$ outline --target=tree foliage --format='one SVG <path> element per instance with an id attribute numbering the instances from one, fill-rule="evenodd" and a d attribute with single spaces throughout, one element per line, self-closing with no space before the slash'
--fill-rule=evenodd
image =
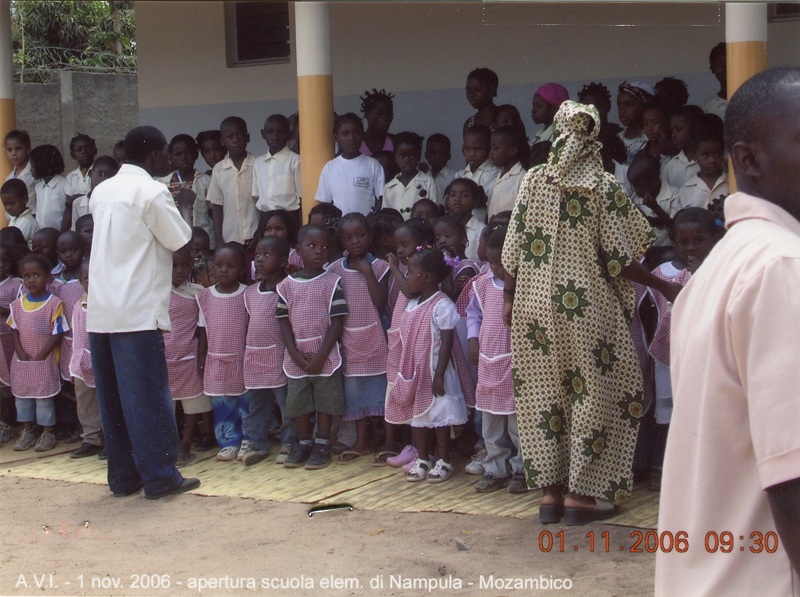
<path id="1" fill-rule="evenodd" d="M 11 4 L 13 48 L 16 80 L 32 82 L 47 82 L 51 70 L 75 70 L 95 72 L 136 73 L 136 50 L 133 2 L 115 1 L 15 0 Z"/>

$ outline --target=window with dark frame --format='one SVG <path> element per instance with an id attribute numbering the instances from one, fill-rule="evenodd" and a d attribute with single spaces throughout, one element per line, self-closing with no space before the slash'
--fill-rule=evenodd
<path id="1" fill-rule="evenodd" d="M 290 48 L 289 2 L 225 2 L 225 9 L 227 67 L 231 67 L 275 63 L 284 63 L 290 61 Z"/>
<path id="2" fill-rule="evenodd" d="M 800 3 L 794 2 L 788 2 L 784 3 L 770 3 L 768 6 L 769 22 L 792 21 L 800 20 Z"/>

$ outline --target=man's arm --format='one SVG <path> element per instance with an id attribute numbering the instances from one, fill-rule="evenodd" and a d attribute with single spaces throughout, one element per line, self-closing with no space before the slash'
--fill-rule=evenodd
<path id="1" fill-rule="evenodd" d="M 796 573 L 800 575 L 800 478 L 766 488 L 768 499 L 778 534 L 792 566 Z"/>

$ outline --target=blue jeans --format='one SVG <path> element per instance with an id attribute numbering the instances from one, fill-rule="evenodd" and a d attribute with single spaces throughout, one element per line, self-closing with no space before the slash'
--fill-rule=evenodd
<path id="1" fill-rule="evenodd" d="M 244 437 L 252 442 L 255 449 L 265 451 L 269 450 L 270 446 L 268 431 L 275 426 L 274 407 L 276 401 L 282 413 L 281 434 L 281 444 L 288 444 L 297 443 L 297 435 L 292 418 L 284 416 L 287 391 L 286 385 L 276 388 L 249 390 L 246 395 L 249 403 L 249 412 L 243 419 L 243 427 Z"/>
<path id="2" fill-rule="evenodd" d="M 220 448 L 233 447 L 240 447 L 244 436 L 243 429 L 243 421 L 249 410 L 249 392 L 236 396 L 212 396 L 211 399 L 214 422 L 214 430 L 217 443 Z"/>
<path id="3" fill-rule="evenodd" d="M 54 398 L 48 398 L 30 399 L 18 398 L 14 399 L 17 412 L 17 421 L 21 423 L 28 422 L 37 423 L 45 427 L 51 427 L 56 425 L 56 412 Z"/>
<path id="4" fill-rule="evenodd" d="M 132 490 L 142 480 L 147 496 L 170 490 L 183 480 L 175 465 L 179 438 L 169 386 L 162 334 L 160 330 L 145 331 L 107 334 L 89 333 L 89 340 L 97 393 L 108 458 L 108 485 L 113 493 Z"/>

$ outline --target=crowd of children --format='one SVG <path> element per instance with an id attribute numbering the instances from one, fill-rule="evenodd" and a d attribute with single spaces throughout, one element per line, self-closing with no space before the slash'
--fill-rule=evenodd
<path id="1" fill-rule="evenodd" d="M 525 170 L 545 162 L 553 136 L 553 117 L 569 92 L 556 82 L 541 86 L 533 96 L 531 117 L 542 128 L 530 139 L 516 107 L 494 104 L 499 79 L 485 67 L 469 73 L 465 93 L 476 113 L 464 122 L 461 168 L 451 168 L 451 141 L 443 134 L 391 133 L 393 94 L 372 89 L 361 100 L 367 128 L 355 112 L 336 116 L 333 135 L 338 155 L 321 170 L 315 205 L 305 226 L 301 220 L 300 156 L 292 150 L 290 118 L 270 114 L 260 132 L 268 151 L 257 157 L 249 152 L 247 122 L 232 115 L 215 130 L 175 135 L 168 147 L 174 171 L 161 180 L 174 197 L 194 197 L 192 243 L 174 253 L 169 333 L 164 338 L 171 391 L 183 421 L 176 465 L 189 466 L 198 450 L 218 449 L 216 460 L 257 464 L 279 443 L 276 462 L 290 468 L 317 469 L 370 457 L 374 465 L 401 467 L 408 481 L 444 482 L 454 474 L 452 438 L 476 453 L 464 471 L 483 476 L 474 489 L 482 493 L 507 487 L 512 494 L 528 491 L 519 445 L 511 370 L 510 330 L 502 323 L 504 272 L 501 260 L 505 232 Z M 14 421 L 23 427 L 13 449 L 47 451 L 56 445 L 58 419 L 65 413 L 64 441 L 84 440 L 72 458 L 102 454 L 103 441 L 86 332 L 86 298 L 92 230 L 91 192 L 125 163 L 124 148 L 115 147 L 114 156 L 98 156 L 94 139 L 82 133 L 71 139 L 70 155 L 78 166 L 65 177 L 63 157 L 51 144 L 34 147 L 25 131 L 11 131 L 4 140 L 13 169 L 0 191 L 10 226 L 0 232 L 0 380 L 6 387 L 3 404 L 2 442 L 15 438 Z M 659 276 L 685 284 L 721 235 L 721 204 L 727 191 L 720 117 L 690 105 L 684 83 L 667 77 L 655 85 L 625 81 L 617 91 L 620 126 L 608 121 L 612 95 L 601 82 L 584 85 L 577 99 L 598 109 L 604 167 L 615 175 L 659 235 L 643 262 Z M 637 287 L 637 307 L 631 326 L 644 377 L 646 406 L 636 464 L 656 490 L 670 412 L 669 361 L 669 306 L 659 292 Z M 201 155 L 210 169 L 204 172 L 194 166 Z"/>

